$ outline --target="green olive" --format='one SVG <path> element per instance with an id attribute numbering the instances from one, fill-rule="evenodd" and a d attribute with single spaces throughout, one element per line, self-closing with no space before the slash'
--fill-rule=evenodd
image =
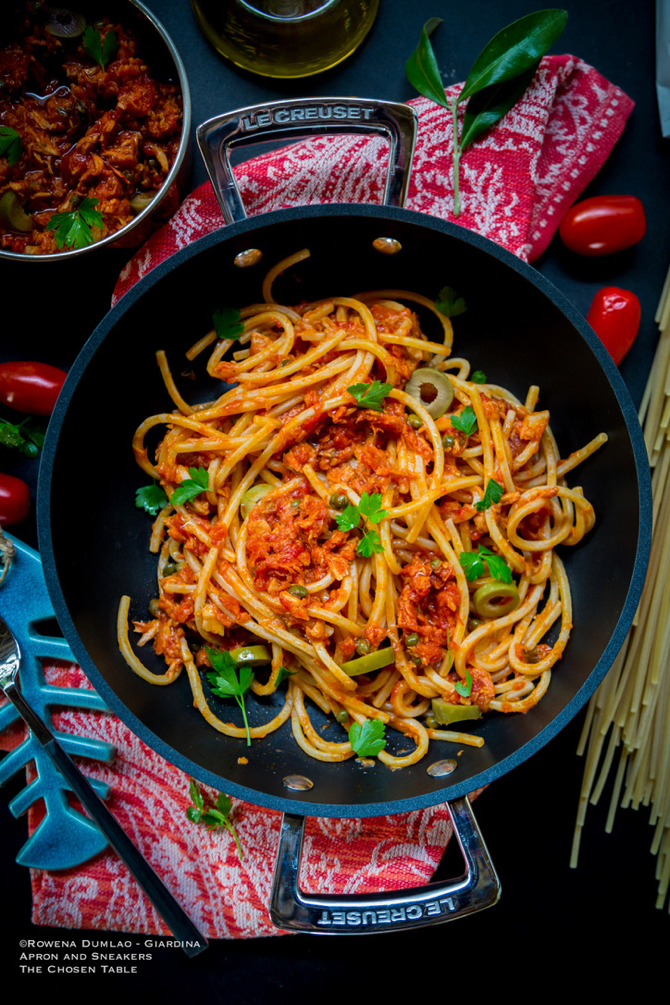
<path id="1" fill-rule="evenodd" d="M 5 192 L 0 200 L 0 219 L 4 225 L 15 232 L 24 233 L 29 233 L 33 228 L 33 222 L 31 216 L 24 211 L 23 206 L 18 196 L 13 190 L 10 189 Z"/>
<path id="2" fill-rule="evenodd" d="M 253 486 L 246 491 L 242 497 L 240 504 L 240 509 L 243 519 L 247 518 L 251 510 L 264 496 L 270 492 L 272 487 L 266 483 L 260 483 Z"/>
<path id="3" fill-rule="evenodd" d="M 305 599 L 308 595 L 308 591 L 306 587 L 300 584 L 294 584 L 288 588 L 286 592 L 290 593 L 293 596 L 300 599 Z"/>
<path id="4" fill-rule="evenodd" d="M 458 721 L 470 719 L 477 719 L 482 717 L 481 708 L 477 705 L 468 705 L 452 704 L 441 698 L 433 698 L 431 702 L 433 716 L 439 725 L 448 725 Z"/>
<path id="5" fill-rule="evenodd" d="M 405 391 L 421 403 L 432 418 L 438 418 L 445 413 L 451 404 L 454 396 L 453 387 L 447 375 L 435 369 L 423 367 L 415 370 L 405 387 Z"/>
<path id="6" fill-rule="evenodd" d="M 392 647 L 386 647 L 347 662 L 341 665 L 341 669 L 350 676 L 355 676 L 377 670 L 389 665 L 395 662 L 395 655 Z"/>
<path id="7" fill-rule="evenodd" d="M 265 645 L 252 645 L 251 646 L 239 647 L 230 651 L 229 654 L 238 665 L 255 666 L 266 664 L 271 662 L 272 658 L 270 651 Z"/>
<path id="8" fill-rule="evenodd" d="M 151 190 L 149 191 L 143 191 L 136 193 L 129 201 L 130 208 L 134 215 L 138 215 L 151 204 L 157 194 L 156 191 Z"/>
<path id="9" fill-rule="evenodd" d="M 513 584 L 509 584 L 498 581 L 494 581 L 483 585 L 476 590 L 473 599 L 473 604 L 478 615 L 483 618 L 496 618 L 501 617 L 512 611 L 518 606 L 520 599 L 518 588 Z"/>

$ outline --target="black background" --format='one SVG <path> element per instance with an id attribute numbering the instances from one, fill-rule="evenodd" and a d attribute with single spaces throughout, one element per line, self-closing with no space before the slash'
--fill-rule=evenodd
<path id="1" fill-rule="evenodd" d="M 244 1003 L 288 1001 L 300 993 L 322 994 L 325 988 L 351 1000 L 412 987 L 417 994 L 445 995 L 485 990 L 492 980 L 543 995 L 585 971 L 600 987 L 616 987 L 617 973 L 634 969 L 644 985 L 654 972 L 659 942 L 668 925 L 668 913 L 656 909 L 655 859 L 649 851 L 653 833 L 646 808 L 618 811 L 612 835 L 604 830 L 610 786 L 598 807 L 590 807 L 577 870 L 568 868 L 583 763 L 575 754 L 584 716 L 583 712 L 533 758 L 491 786 L 476 803 L 476 814 L 502 882 L 503 896 L 497 907 L 458 922 L 418 932 L 339 938 L 300 936 L 213 943 L 205 954 L 191 962 L 177 950 L 162 950 L 134 976 L 54 976 L 43 989 L 88 992 L 107 982 L 136 1001 L 145 992 L 169 994 L 168 1002 L 188 993 Z M 649 0 L 584 0 L 568 3 L 569 23 L 554 51 L 577 54 L 629 94 L 637 104 L 620 141 L 587 193 L 637 194 L 646 204 L 649 231 L 640 246 L 616 256 L 591 260 L 572 256 L 556 238 L 536 265 L 585 315 L 596 289 L 613 284 L 636 291 L 643 305 L 641 333 L 620 370 L 638 406 L 657 340 L 654 315 L 670 259 L 668 145 L 660 136 L 654 82 L 654 4 Z M 404 65 L 428 17 L 445 19 L 432 41 L 447 85 L 464 79 L 478 51 L 498 29 L 534 9 L 529 3 L 497 0 L 447 4 L 438 0 L 382 0 L 376 24 L 361 49 L 338 68 L 316 77 L 279 83 L 242 73 L 219 58 L 199 32 L 187 0 L 151 0 L 147 4 L 171 34 L 187 67 L 195 125 L 218 113 L 276 97 L 337 95 L 406 100 L 416 95 L 405 79 Z M 130 253 L 108 249 L 68 264 L 2 262 L 0 284 L 5 307 L 0 338 L 1 359 L 40 359 L 66 368 L 107 310 L 115 281 Z M 5 975 L 20 973 L 18 939 L 70 936 L 65 932 L 31 925 L 29 874 L 12 861 L 26 838 L 26 821 L 13 819 L 6 805 L 23 783 L 16 777 L 4 789 L 0 803 L 2 917 Z M 37 461 L 18 460 L 2 449 L 0 469 L 24 477 L 36 492 Z M 11 531 L 36 548 L 35 516 Z M 195 155 L 191 187 L 205 180 L 205 170 Z M 20 994 L 33 989 L 40 978 L 21 973 Z"/>

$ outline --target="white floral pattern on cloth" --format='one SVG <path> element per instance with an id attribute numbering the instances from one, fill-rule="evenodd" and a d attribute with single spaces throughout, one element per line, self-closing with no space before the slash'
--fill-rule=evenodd
<path id="1" fill-rule="evenodd" d="M 461 214 L 456 222 L 499 243 L 526 261 L 534 261 L 546 248 L 563 214 L 598 172 L 621 134 L 634 104 L 627 95 L 580 59 L 569 55 L 545 57 L 529 89 L 513 109 L 493 129 L 466 150 L 461 162 Z M 312 203 L 345 202 L 378 203 L 381 199 L 387 155 L 385 142 L 377 138 L 345 137 L 314 138 L 245 162 L 234 169 L 248 216 L 254 216 L 281 208 Z M 419 130 L 407 208 L 452 221 L 453 191 L 452 171 L 453 135 L 451 116 L 443 108 L 422 97 L 410 102 L 419 115 Z M 188 197 L 168 224 L 155 234 L 123 270 L 114 293 L 114 303 L 155 265 L 196 239 L 223 226 L 219 206 L 208 182 Z M 447 91 L 452 94 L 460 90 L 460 83 Z"/>

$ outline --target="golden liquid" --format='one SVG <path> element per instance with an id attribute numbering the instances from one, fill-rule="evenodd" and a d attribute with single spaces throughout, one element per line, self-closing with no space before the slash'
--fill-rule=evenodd
<path id="1" fill-rule="evenodd" d="M 242 68 L 265 76 L 286 78 L 306 76 L 324 71 L 342 61 L 356 49 L 370 30 L 378 10 L 379 0 L 190 0 L 200 28 L 214 47 L 223 55 Z"/>

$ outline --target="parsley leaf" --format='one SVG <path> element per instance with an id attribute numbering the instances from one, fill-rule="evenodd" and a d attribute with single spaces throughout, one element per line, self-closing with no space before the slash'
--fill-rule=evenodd
<path id="1" fill-rule="evenodd" d="M 377 524 L 388 515 L 387 511 L 380 508 L 381 498 L 381 493 L 374 493 L 370 496 L 365 491 L 361 497 L 358 508 L 361 515 L 372 523 Z"/>
<path id="2" fill-rule="evenodd" d="M 276 687 L 278 687 L 283 681 L 291 676 L 295 675 L 299 671 L 295 670 L 289 669 L 282 665 L 279 669 L 276 680 Z"/>
<path id="3" fill-rule="evenodd" d="M 480 512 L 488 508 L 492 505 L 499 502 L 504 493 L 504 487 L 493 479 L 489 479 L 482 499 L 475 504 L 475 508 Z"/>
<path id="4" fill-rule="evenodd" d="M 173 492 L 170 498 L 170 502 L 174 505 L 183 505 L 203 492 L 208 490 L 209 486 L 209 478 L 207 469 L 200 467 L 199 468 L 189 467 L 190 478 L 182 481 Z"/>
<path id="5" fill-rule="evenodd" d="M 463 314 L 467 309 L 464 299 L 462 297 L 458 297 L 454 289 L 448 286 L 444 286 L 440 291 L 438 297 L 435 302 L 435 307 L 442 313 L 451 318 Z"/>
<path id="6" fill-rule="evenodd" d="M 470 436 L 474 432 L 477 427 L 477 419 L 474 411 L 470 405 L 467 405 L 460 414 L 450 415 L 452 427 L 460 431 L 464 432 L 466 436 Z"/>
<path id="7" fill-rule="evenodd" d="M 457 682 L 454 686 L 456 691 L 463 697 L 469 697 L 472 692 L 472 688 L 473 680 L 471 675 L 466 668 L 466 677 L 465 682 L 461 681 Z"/>
<path id="8" fill-rule="evenodd" d="M 8 126 L 0 126 L 0 156 L 6 156 L 8 160 L 9 165 L 12 166 L 18 161 L 23 151 L 21 136 L 16 130 Z"/>
<path id="9" fill-rule="evenodd" d="M 379 553 L 383 552 L 383 547 L 378 533 L 374 530 L 370 530 L 362 537 L 357 546 L 356 553 L 368 558 L 374 553 Z"/>
<path id="10" fill-rule="evenodd" d="M 499 556 L 483 545 L 479 545 L 476 553 L 463 551 L 460 553 L 459 560 L 468 581 L 472 581 L 485 575 L 487 566 L 490 573 L 496 580 L 507 583 L 512 583 L 512 574 L 506 562 Z"/>
<path id="11" fill-rule="evenodd" d="M 144 510 L 149 514 L 154 516 L 167 504 L 168 500 L 166 493 L 158 483 L 154 482 L 150 485 L 141 487 L 136 491 L 135 502 L 136 507 Z"/>
<path id="12" fill-rule="evenodd" d="M 240 842 L 234 826 L 229 818 L 232 808 L 232 800 L 226 793 L 219 793 L 214 807 L 205 805 L 203 794 L 195 781 L 191 778 L 189 782 L 189 794 L 193 804 L 187 808 L 186 813 L 188 819 L 195 823 L 203 823 L 209 830 L 223 826 L 229 830 L 235 841 L 240 861 L 244 860 Z"/>
<path id="13" fill-rule="evenodd" d="M 234 697 L 242 712 L 247 738 L 247 745 L 251 745 L 251 740 L 244 699 L 244 695 L 251 685 L 254 676 L 252 669 L 247 666 L 239 666 L 228 652 L 209 647 L 205 647 L 212 669 L 207 671 L 207 677 L 211 686 L 213 694 L 218 697 Z"/>
<path id="14" fill-rule="evenodd" d="M 513 582 L 511 570 L 505 561 L 501 556 L 497 555 L 481 544 L 478 549 L 480 555 L 485 561 L 489 569 L 490 574 L 497 580 L 502 582 L 509 583 Z"/>
<path id="15" fill-rule="evenodd" d="M 119 47 L 118 38 L 114 30 L 108 30 L 103 40 L 100 32 L 89 26 L 83 31 L 83 48 L 99 65 L 103 69 L 116 53 Z"/>
<path id="16" fill-rule="evenodd" d="M 61 249 L 65 246 L 79 248 L 85 247 L 93 243 L 93 236 L 91 228 L 95 226 L 99 228 L 103 228 L 103 218 L 101 213 L 93 207 L 100 203 L 98 199 L 88 197 L 83 199 L 78 208 L 65 212 L 53 214 L 47 225 L 47 230 L 54 230 L 57 247 Z"/>
<path id="17" fill-rule="evenodd" d="M 349 739 L 352 749 L 360 756 L 375 756 L 386 747 L 385 730 L 385 724 L 378 719 L 368 719 L 362 726 L 355 721 L 349 729 Z"/>
<path id="18" fill-rule="evenodd" d="M 480 370 L 475 370 L 471 375 L 470 379 L 472 383 L 482 384 L 486 383 L 486 374 Z"/>
<path id="19" fill-rule="evenodd" d="M 356 401 L 359 407 L 366 408 L 381 412 L 383 410 L 382 403 L 383 399 L 388 396 L 392 389 L 392 384 L 382 382 L 375 380 L 371 384 L 363 383 L 358 383 L 350 386 L 346 389 Z"/>
<path id="20" fill-rule="evenodd" d="M 243 333 L 244 327 L 239 309 L 228 307 L 213 311 L 212 321 L 218 337 L 224 340 L 238 340 Z"/>
<path id="21" fill-rule="evenodd" d="M 340 530 L 344 532 L 351 530 L 357 527 L 360 521 L 360 515 L 359 508 L 353 504 L 349 504 L 343 511 L 336 516 L 336 522 Z"/>

